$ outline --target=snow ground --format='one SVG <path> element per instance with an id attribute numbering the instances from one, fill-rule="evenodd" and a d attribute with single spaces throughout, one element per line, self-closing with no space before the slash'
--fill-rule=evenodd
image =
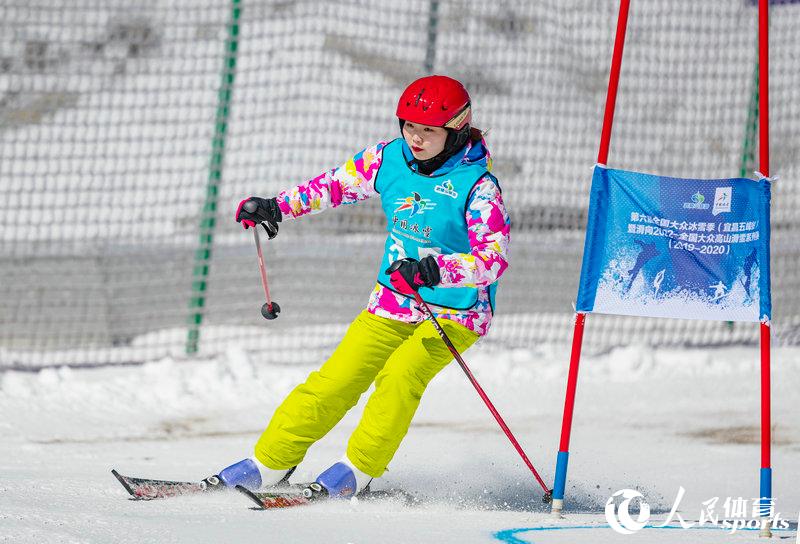
<path id="1" fill-rule="evenodd" d="M 112 467 L 131 475 L 195 480 L 247 455 L 276 404 L 313 367 L 259 363 L 258 355 L 232 350 L 215 360 L 178 362 L 167 359 L 141 366 L 74 370 L 66 368 L 0 374 L 0 542 L 120 543 L 125 542 L 325 542 L 329 543 L 416 542 L 508 542 L 512 543 L 685 542 L 743 542 L 757 540 L 757 532 L 726 533 L 718 529 L 684 531 L 648 529 L 627 537 L 608 530 L 602 509 L 612 492 L 627 487 L 639 489 L 653 509 L 655 521 L 665 518 L 680 485 L 687 490 L 680 509 L 686 520 L 697 520 L 703 501 L 713 497 L 754 497 L 758 490 L 759 446 L 759 389 L 757 349 L 740 347 L 712 350 L 650 350 L 633 346 L 583 360 L 571 446 L 567 519 L 552 521 L 532 478 L 456 365 L 451 365 L 430 385 L 408 437 L 377 488 L 400 486 L 422 499 L 414 508 L 391 502 L 334 502 L 285 510 L 253 511 L 245 499 L 234 494 L 133 503 L 109 472 Z M 478 347 L 466 355 L 469 364 L 547 482 L 551 482 L 560 428 L 568 353 L 565 347 L 544 346 L 534 351 L 491 351 Z M 795 523 L 800 507 L 800 413 L 800 348 L 781 348 L 773 351 L 774 492 L 778 512 Z M 311 479 L 340 455 L 349 433 L 357 422 L 360 406 L 311 450 L 293 480 Z M 795 525 L 774 537 L 794 543 Z"/>

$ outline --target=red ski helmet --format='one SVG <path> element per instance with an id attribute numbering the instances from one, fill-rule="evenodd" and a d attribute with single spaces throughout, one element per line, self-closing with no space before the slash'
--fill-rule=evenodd
<path id="1" fill-rule="evenodd" d="M 396 114 L 399 119 L 430 126 L 435 126 L 453 129 L 459 131 L 471 122 L 471 103 L 469 94 L 462 84 L 456 80 L 446 76 L 434 75 L 418 79 L 410 84 L 401 95 L 398 104 Z"/>

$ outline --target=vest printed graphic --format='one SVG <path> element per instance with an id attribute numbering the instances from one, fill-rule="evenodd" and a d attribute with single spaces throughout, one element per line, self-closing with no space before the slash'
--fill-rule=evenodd
<path id="1" fill-rule="evenodd" d="M 376 179 L 376 189 L 381 195 L 382 207 L 387 219 L 387 237 L 384 254 L 378 277 L 378 283 L 395 292 L 385 271 L 393 261 L 408 257 L 421 259 L 431 255 L 457 253 L 469 253 L 471 249 L 465 216 L 470 193 L 476 182 L 488 173 L 484 165 L 460 165 L 439 176 L 425 176 L 414 172 L 406 162 L 403 152 L 401 138 L 388 143 L 383 152 L 383 160 Z M 470 309 L 476 304 L 479 290 L 487 287 L 436 287 L 432 288 L 423 287 L 419 293 L 427 303 L 459 310 Z M 494 308 L 494 293 L 497 287 L 495 283 L 488 287 L 491 302 Z"/>
<path id="2" fill-rule="evenodd" d="M 395 213 L 404 212 L 402 211 L 410 210 L 409 218 L 419 213 L 423 213 L 426 209 L 430 210 L 437 204 L 429 199 L 423 199 L 418 192 L 414 191 L 410 197 L 400 198 L 397 199 L 396 203 L 399 207 L 395 209 Z"/>

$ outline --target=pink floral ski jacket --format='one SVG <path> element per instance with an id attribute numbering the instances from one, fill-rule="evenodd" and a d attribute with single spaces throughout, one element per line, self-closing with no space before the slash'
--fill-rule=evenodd
<path id="1" fill-rule="evenodd" d="M 476 183 L 469 197 L 465 215 L 471 249 L 469 253 L 441 254 L 436 257 L 440 270 L 442 287 L 486 287 L 498 280 L 508 266 L 507 256 L 509 239 L 510 220 L 504 205 L 499 187 L 490 177 L 486 176 Z M 326 209 L 355 203 L 380 194 L 375 190 L 375 179 L 383 158 L 383 150 L 388 142 L 380 142 L 361 151 L 338 167 L 323 173 L 297 186 L 284 190 L 276 196 L 285 219 L 317 213 Z M 367 309 L 375 315 L 410 323 L 419 323 L 425 319 L 425 315 L 412 299 L 395 292 L 377 282 L 370 296 Z M 465 310 L 456 310 L 439 306 L 429 305 L 437 318 L 456 321 L 481 336 L 487 334 L 493 313 L 487 289 L 478 289 L 478 300 L 472 308 Z M 484 142 L 469 142 L 461 162 L 484 164 L 488 170 L 491 166 L 491 156 Z M 451 160 L 434 174 L 456 166 Z"/>

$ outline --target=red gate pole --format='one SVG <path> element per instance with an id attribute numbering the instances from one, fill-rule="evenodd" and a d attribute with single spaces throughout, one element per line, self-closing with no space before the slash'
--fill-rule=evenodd
<path id="1" fill-rule="evenodd" d="M 770 354 L 770 322 L 764 315 L 760 325 L 761 385 L 761 443 L 760 495 L 760 512 L 762 519 L 760 536 L 771 537 L 769 518 L 772 513 L 772 493 L 771 444 L 771 398 L 770 375 L 771 371 Z M 768 50 L 769 0 L 759 0 L 758 18 L 759 60 L 759 134 L 760 152 L 759 157 L 760 171 L 763 176 L 769 177 L 769 147 Z"/>
<path id="2" fill-rule="evenodd" d="M 567 387 L 562 424 L 561 437 L 557 460 L 551 513 L 555 516 L 560 516 L 564 505 L 564 496 L 569 453 L 569 445 L 583 335 L 586 313 L 576 312 L 574 320 L 574 328 Z M 605 165 L 608 157 L 612 128 L 626 32 L 630 0 L 620 0 L 620 5 L 606 101 L 604 117 L 597 163 Z"/>

